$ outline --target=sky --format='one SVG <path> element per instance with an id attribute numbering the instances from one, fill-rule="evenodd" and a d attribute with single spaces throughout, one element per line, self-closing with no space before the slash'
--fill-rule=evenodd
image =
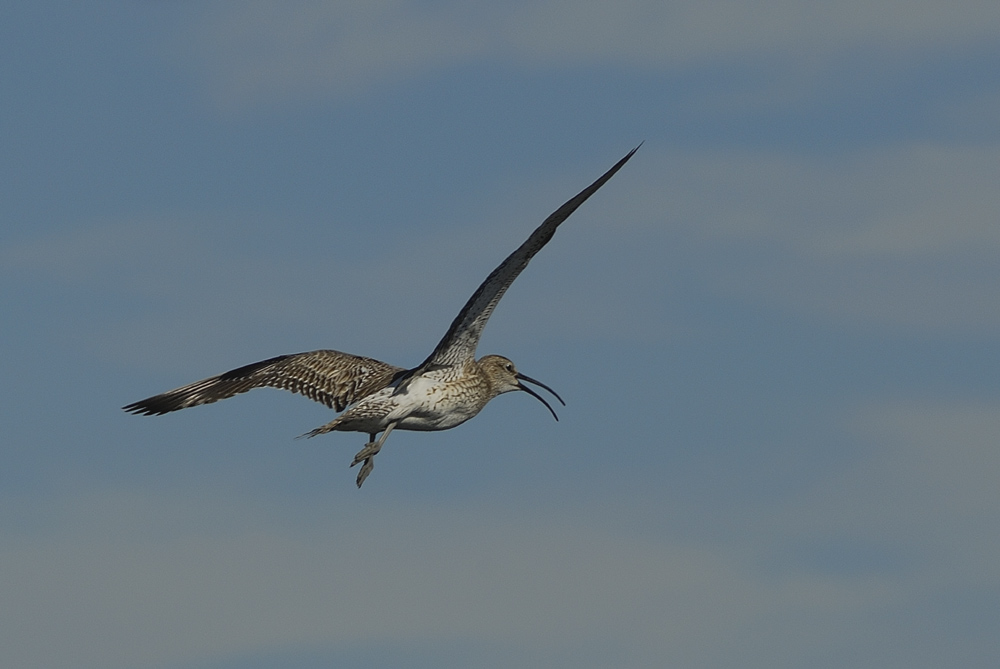
<path id="1" fill-rule="evenodd" d="M 522 1 L 58 2 L 0 2 L 0 666 L 16 669 L 315 669 L 321 667 L 782 669 L 996 667 L 1000 652 L 1000 8 L 994 0 Z M 569 219 L 509 290 L 486 328 L 479 354 L 501 353 L 566 399 L 558 421 L 523 392 L 500 396 L 470 422 L 444 433 L 393 432 L 362 490 L 348 464 L 367 438 L 348 432 L 293 439 L 333 418 L 329 408 L 271 388 L 162 417 L 128 416 L 120 406 L 272 355 L 331 348 L 413 367 L 427 356 L 476 285 L 550 213 L 643 141 L 632 160 Z"/>

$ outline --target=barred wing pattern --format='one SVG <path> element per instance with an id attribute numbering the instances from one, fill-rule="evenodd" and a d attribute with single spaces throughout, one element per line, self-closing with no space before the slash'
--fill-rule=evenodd
<path id="1" fill-rule="evenodd" d="M 547 218 L 529 237 L 526 241 L 497 267 L 479 287 L 459 313 L 443 338 L 429 357 L 415 370 L 415 374 L 435 366 L 449 366 L 463 363 L 473 359 L 484 327 L 502 296 L 535 254 L 551 240 L 557 227 L 602 186 L 625 164 L 640 147 L 637 146 L 592 184 L 564 204 Z"/>
<path id="2" fill-rule="evenodd" d="M 124 410 L 141 415 L 159 415 L 185 408 L 219 401 L 258 387 L 272 387 L 291 391 L 323 404 L 337 411 L 342 411 L 350 404 L 389 385 L 395 376 L 406 370 L 374 359 L 352 355 L 332 350 L 319 350 L 310 352 L 279 356 L 238 368 L 125 406 Z"/>

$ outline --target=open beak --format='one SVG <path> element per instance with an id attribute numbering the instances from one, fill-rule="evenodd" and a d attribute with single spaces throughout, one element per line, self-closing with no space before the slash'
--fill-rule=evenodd
<path id="1" fill-rule="evenodd" d="M 536 385 L 548 391 L 565 407 L 565 403 L 557 393 L 546 385 L 525 375 L 518 373 L 515 377 L 520 381 L 525 381 Z M 518 384 L 519 389 L 533 396 L 545 405 L 553 416 L 556 421 L 560 420 L 548 402 L 536 392 L 523 384 Z"/>

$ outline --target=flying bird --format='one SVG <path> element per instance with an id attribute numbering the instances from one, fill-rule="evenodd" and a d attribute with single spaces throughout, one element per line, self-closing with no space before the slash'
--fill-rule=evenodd
<path id="1" fill-rule="evenodd" d="M 517 371 L 510 359 L 492 354 L 476 360 L 475 355 L 482 331 L 502 296 L 536 253 L 552 238 L 558 226 L 603 185 L 634 155 L 637 146 L 593 183 L 553 212 L 536 230 L 485 279 L 459 313 L 432 353 L 418 366 L 409 370 L 374 359 L 331 350 L 321 350 L 279 356 L 257 362 L 124 406 L 125 411 L 141 415 L 161 415 L 184 408 L 211 403 L 260 387 L 274 387 L 297 393 L 342 413 L 330 422 L 301 436 L 311 437 L 333 431 L 367 432 L 369 440 L 353 459 L 351 467 L 361 464 L 355 484 L 360 487 L 373 469 L 374 459 L 393 430 L 433 431 L 450 429 L 474 417 L 490 400 L 506 392 L 523 391 L 540 400 L 558 421 L 552 406 L 525 382 L 541 387 L 565 405 L 557 393 L 544 384 Z"/>

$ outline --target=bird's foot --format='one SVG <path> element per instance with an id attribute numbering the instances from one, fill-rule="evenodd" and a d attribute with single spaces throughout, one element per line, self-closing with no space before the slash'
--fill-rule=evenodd
<path id="1" fill-rule="evenodd" d="M 374 456 L 365 459 L 364 463 L 359 471 L 356 482 L 358 488 L 360 488 L 365 480 L 372 471 L 374 466 L 373 462 Z"/>
<path id="2" fill-rule="evenodd" d="M 351 464 L 352 467 L 364 461 L 368 461 L 378 453 L 381 447 L 381 443 L 374 441 L 369 441 L 355 456 Z"/>

